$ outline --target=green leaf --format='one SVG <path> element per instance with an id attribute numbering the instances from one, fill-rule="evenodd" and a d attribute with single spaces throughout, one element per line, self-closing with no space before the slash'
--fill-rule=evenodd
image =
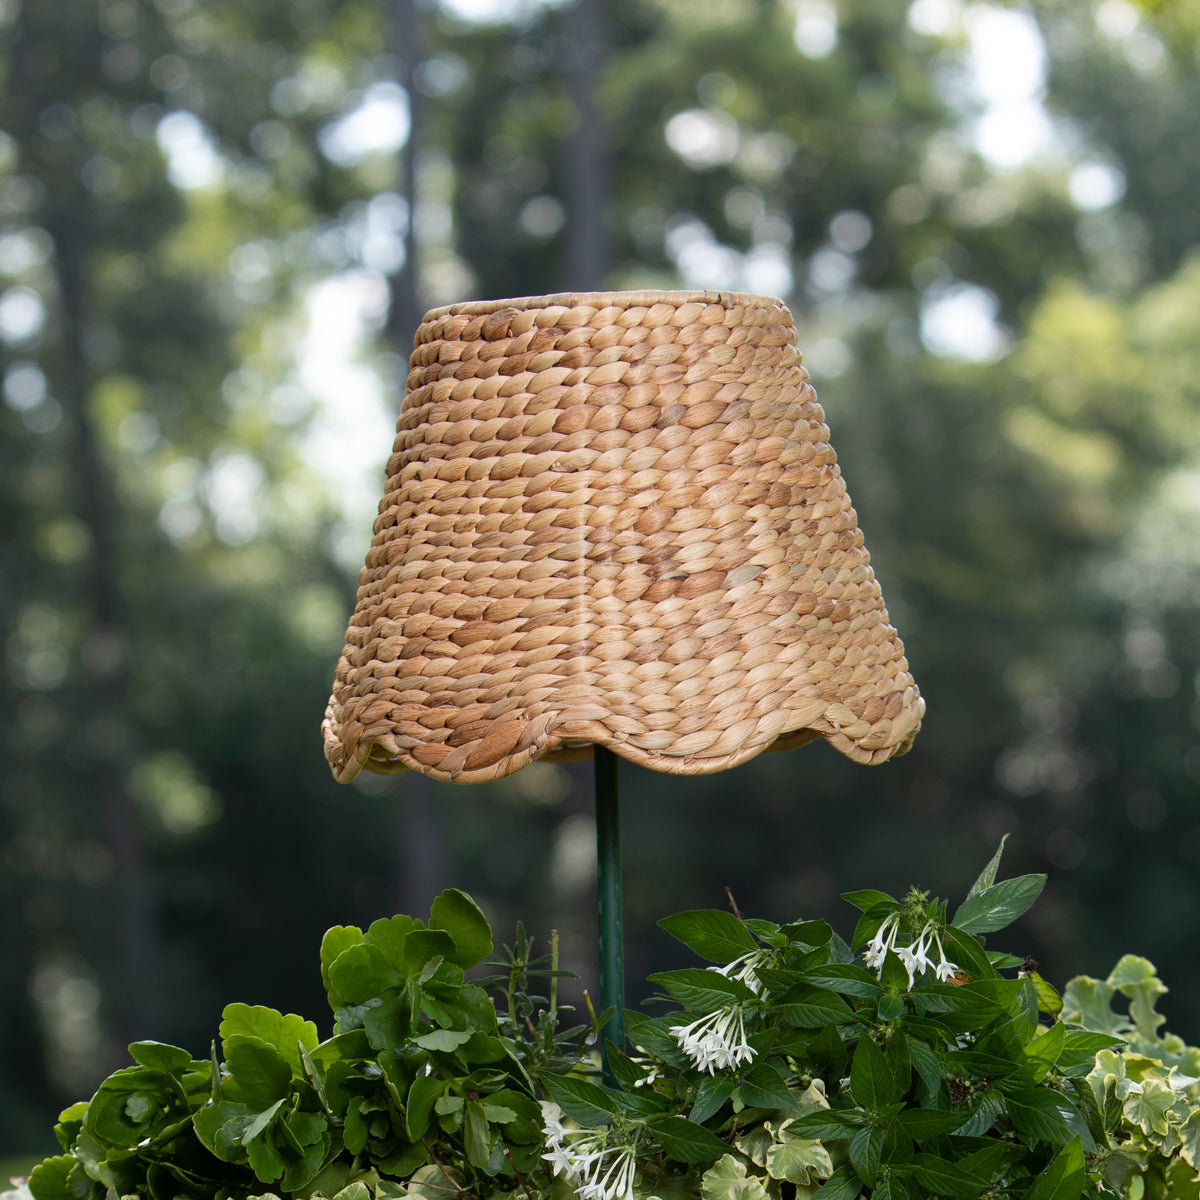
<path id="1" fill-rule="evenodd" d="M 465 1108 L 464 1131 L 464 1145 L 468 1161 L 477 1168 L 485 1167 L 490 1156 L 490 1146 L 488 1132 L 488 1121 L 482 1105 L 477 1101 L 468 1101 Z"/>
<path id="2" fill-rule="evenodd" d="M 690 1163 L 711 1164 L 728 1152 L 729 1147 L 705 1127 L 681 1117 L 668 1116 L 652 1118 L 646 1125 L 646 1130 L 673 1160 Z"/>
<path id="3" fill-rule="evenodd" d="M 925 1108 L 907 1108 L 896 1117 L 897 1123 L 912 1140 L 919 1142 L 936 1137 L 953 1130 L 963 1123 L 965 1114 L 960 1111 L 953 1111 Z"/>
<path id="4" fill-rule="evenodd" d="M 1002 854 L 1009 836 L 1006 832 L 1002 837 L 996 851 L 968 892 L 967 899 L 974 897 L 994 884 Z"/>
<path id="5" fill-rule="evenodd" d="M 891 1022 L 896 1020 L 905 1012 L 905 1002 L 903 994 L 885 994 L 880 997 L 877 1007 L 877 1012 L 880 1022 Z"/>
<path id="6" fill-rule="evenodd" d="M 794 1102 L 794 1098 L 788 1089 L 785 1077 L 775 1065 L 769 1061 L 762 1061 L 756 1064 L 739 1086 L 737 1094 L 744 1103 L 752 1107 L 771 1108 L 790 1108 Z"/>
<path id="7" fill-rule="evenodd" d="M 813 986 L 844 995 L 873 1000 L 881 994 L 882 990 L 877 980 L 864 968 L 853 964 L 832 963 L 824 966 L 804 971 L 802 977 L 805 982 Z"/>
<path id="8" fill-rule="evenodd" d="M 987 1184 L 987 1180 L 978 1178 L 953 1163 L 931 1154 L 922 1153 L 915 1156 L 913 1178 L 929 1194 L 945 1197 L 977 1197 Z"/>
<path id="9" fill-rule="evenodd" d="M 850 1166 L 843 1165 L 811 1196 L 809 1200 L 854 1200 L 861 1193 L 863 1184 Z"/>
<path id="10" fill-rule="evenodd" d="M 851 1063 L 851 1088 L 856 1104 L 874 1114 L 899 1099 L 896 1080 L 882 1052 L 868 1033 L 864 1033 L 859 1039 Z"/>
<path id="11" fill-rule="evenodd" d="M 405 976 L 376 945 L 363 942 L 350 945 L 339 954 L 329 966 L 330 994 L 340 999 L 337 1009 L 362 1004 L 381 997 L 404 983 Z"/>
<path id="12" fill-rule="evenodd" d="M 1084 1149 L 1080 1139 L 1075 1139 L 1064 1146 L 1050 1166 L 1041 1173 L 1031 1189 L 1026 1193 L 1025 1200 L 1079 1200 L 1086 1182 Z"/>
<path id="13" fill-rule="evenodd" d="M 1063 1010 L 1063 999 L 1054 987 L 1047 982 L 1037 971 L 1029 970 L 1024 972 L 1025 977 L 1032 983 L 1036 996 L 1039 1010 L 1048 1015 L 1057 1017 Z"/>
<path id="14" fill-rule="evenodd" d="M 351 1001 L 337 990 L 331 976 L 331 967 L 335 960 L 347 949 L 362 942 L 364 937 L 362 930 L 356 927 L 348 927 L 337 925 L 327 930 L 322 940 L 320 951 L 321 975 L 328 997 L 331 1009 L 336 1009 Z"/>
<path id="15" fill-rule="evenodd" d="M 788 993 L 786 1002 L 772 1005 L 771 1016 L 775 1019 L 799 1028 L 822 1028 L 826 1026 L 846 1023 L 854 1017 L 846 1001 L 831 991 L 807 985 L 801 985 Z"/>
<path id="16" fill-rule="evenodd" d="M 1083 1030 L 1068 1030 L 1065 1035 L 1063 1047 L 1057 1062 L 1058 1072 L 1069 1077 L 1088 1074 L 1094 1066 L 1096 1055 L 1104 1049 L 1126 1046 L 1125 1039 L 1101 1033 L 1095 1033 Z"/>
<path id="17" fill-rule="evenodd" d="M 433 1111 L 435 1102 L 441 1095 L 446 1084 L 433 1076 L 421 1076 L 414 1080 L 409 1090 L 405 1111 L 405 1126 L 408 1139 L 413 1142 L 419 1141 L 426 1134 Z"/>
<path id="18" fill-rule="evenodd" d="M 224 1044 L 232 1036 L 241 1035 L 259 1039 L 276 1050 L 286 1060 L 296 1077 L 303 1077 L 303 1066 L 299 1049 L 300 1044 L 311 1052 L 318 1044 L 318 1036 L 315 1024 L 295 1014 L 283 1014 L 272 1008 L 235 1003 L 225 1006 L 219 1032 Z"/>
<path id="19" fill-rule="evenodd" d="M 851 1164 L 859 1178 L 866 1184 L 873 1187 L 880 1163 L 884 1136 L 884 1131 L 880 1126 L 872 1125 L 857 1131 L 851 1139 L 848 1151 Z"/>
<path id="20" fill-rule="evenodd" d="M 892 911 L 899 911 L 902 907 L 898 901 L 886 893 L 873 889 L 863 889 L 840 894 L 841 898 L 865 913 L 875 908 L 888 909 Z"/>
<path id="21" fill-rule="evenodd" d="M 612 1115 L 623 1110 L 621 1094 L 598 1086 L 576 1076 L 561 1076 L 545 1074 L 541 1079 L 552 1098 L 566 1114 L 583 1126 L 592 1127 L 609 1123 Z"/>
<path id="22" fill-rule="evenodd" d="M 708 1076 L 703 1079 L 697 1092 L 695 1101 L 688 1119 L 696 1123 L 703 1123 L 716 1114 L 732 1096 L 736 1086 L 735 1081 L 724 1076 Z"/>
<path id="23" fill-rule="evenodd" d="M 231 1079 L 226 1082 L 236 1085 L 237 1092 L 252 1109 L 262 1109 L 286 1096 L 290 1090 L 293 1074 L 291 1066 L 275 1048 L 259 1038 L 240 1035 L 231 1035 L 225 1038 L 225 1056 Z"/>
<path id="24" fill-rule="evenodd" d="M 658 924 L 679 941 L 702 957 L 719 964 L 729 963 L 757 949 L 759 943 L 743 922 L 731 913 L 721 910 L 704 909 L 681 912 L 659 920 Z"/>
<path id="25" fill-rule="evenodd" d="M 850 1137 L 854 1131 L 862 1127 L 867 1119 L 859 1109 L 819 1109 L 795 1119 L 789 1128 L 801 1136 L 817 1139 L 845 1139 Z"/>
<path id="26" fill-rule="evenodd" d="M 189 1051 L 167 1044 L 155 1041 L 141 1041 L 129 1045 L 128 1050 L 135 1062 L 144 1067 L 160 1071 L 172 1075 L 178 1075 L 192 1067 L 193 1060 Z"/>
<path id="27" fill-rule="evenodd" d="M 1026 1044 L 1024 1048 L 1024 1058 L 1034 1069 L 1034 1082 L 1041 1082 L 1056 1064 L 1063 1049 L 1065 1041 L 1065 1028 L 1062 1023 L 1058 1022 Z"/>
<path id="28" fill-rule="evenodd" d="M 492 930 L 482 911 L 469 895 L 457 889 L 445 889 L 433 902 L 429 923 L 431 928 L 445 931 L 452 938 L 455 949 L 447 958 L 464 969 L 475 965 L 492 953 L 493 943 Z"/>
<path id="29" fill-rule="evenodd" d="M 421 1048 L 436 1051 L 452 1052 L 474 1037 L 473 1031 L 436 1030 L 429 1033 L 413 1038 L 412 1041 Z"/>
<path id="30" fill-rule="evenodd" d="M 1066 1097 L 1047 1088 L 1024 1088 L 1007 1093 L 1005 1103 L 1012 1125 L 1019 1133 L 1062 1145 L 1084 1130 L 1082 1119 Z"/>
<path id="31" fill-rule="evenodd" d="M 67 1177 L 77 1161 L 73 1154 L 64 1154 L 46 1159 L 33 1169 L 28 1180 L 28 1188 L 36 1200 L 77 1200 L 67 1188 Z"/>
<path id="32" fill-rule="evenodd" d="M 994 884 L 969 897 L 956 912 L 950 924 L 965 932 L 978 934 L 992 932 L 1005 928 L 1028 910 L 1039 896 L 1046 882 L 1045 874 L 1031 874 Z"/>
<path id="33" fill-rule="evenodd" d="M 245 1153 L 241 1146 L 242 1135 L 257 1115 L 248 1110 L 246 1104 L 223 1100 L 205 1105 L 193 1116 L 193 1126 L 200 1141 L 212 1154 L 226 1162 L 243 1162 Z"/>
<path id="34" fill-rule="evenodd" d="M 791 942 L 804 946 L 820 947 L 825 946 L 830 942 L 833 936 L 833 930 L 825 920 L 808 920 L 797 922 L 784 926 L 781 931 Z"/>
<path id="35" fill-rule="evenodd" d="M 649 981 L 660 986 L 674 999 L 685 1007 L 696 1012 L 705 1013 L 716 1011 L 735 1002 L 745 1002 L 755 999 L 753 991 L 739 980 L 728 978 L 715 971 L 693 968 L 653 974 L 647 977 Z"/>
<path id="36" fill-rule="evenodd" d="M 909 1051 L 912 1065 L 920 1077 L 930 1097 L 937 1096 L 943 1079 L 941 1067 L 936 1054 L 926 1042 L 914 1037 L 909 1037 Z"/>
<path id="37" fill-rule="evenodd" d="M 404 959 L 406 973 L 410 976 L 419 976 L 424 968 L 438 960 L 452 961 L 457 951 L 453 938 L 447 933 L 441 930 L 425 929 L 414 929 L 404 938 Z"/>

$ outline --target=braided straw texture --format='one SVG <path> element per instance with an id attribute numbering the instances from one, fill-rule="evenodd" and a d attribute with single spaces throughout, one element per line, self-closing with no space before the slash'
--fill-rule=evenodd
<path id="1" fill-rule="evenodd" d="M 909 748 L 925 709 L 886 611 L 784 304 L 743 293 L 581 293 L 455 305 L 430 311 L 418 331 L 386 485 L 323 728 L 326 756 L 337 779 L 348 783 L 362 767 L 384 773 L 410 767 L 435 778 L 468 783 L 499 778 L 540 757 L 563 757 L 597 742 L 648 768 L 679 774 L 709 773 L 739 764 L 766 748 L 788 748 L 821 736 L 858 763 L 878 763 Z"/>

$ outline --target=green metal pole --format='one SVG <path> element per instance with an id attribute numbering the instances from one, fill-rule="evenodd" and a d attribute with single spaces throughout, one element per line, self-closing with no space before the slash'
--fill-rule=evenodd
<path id="1" fill-rule="evenodd" d="M 622 909 L 619 804 L 619 757 L 605 747 L 596 744 L 594 751 L 595 808 L 596 814 L 601 1008 L 615 1007 L 616 1015 L 607 1025 L 602 1036 L 624 1050 L 624 1030 L 622 1013 L 624 1006 Z M 611 1086 L 615 1083 L 609 1068 L 607 1053 L 602 1039 L 602 1058 L 606 1082 Z"/>

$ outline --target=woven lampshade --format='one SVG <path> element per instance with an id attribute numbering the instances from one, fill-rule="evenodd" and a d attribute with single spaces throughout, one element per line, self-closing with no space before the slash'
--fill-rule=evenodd
<path id="1" fill-rule="evenodd" d="M 716 292 L 632 292 L 560 295 L 457 304 L 430 311 L 418 331 L 385 489 L 323 728 L 327 758 L 337 779 L 410 768 L 439 779 L 466 782 L 498 779 L 539 758 L 565 757 L 601 743 L 630 761 L 673 774 L 709 773 L 739 764 L 766 749 L 787 749 L 820 737 L 857 762 L 878 763 L 909 748 L 925 710 L 883 601 L 785 305 L 773 298 Z"/>

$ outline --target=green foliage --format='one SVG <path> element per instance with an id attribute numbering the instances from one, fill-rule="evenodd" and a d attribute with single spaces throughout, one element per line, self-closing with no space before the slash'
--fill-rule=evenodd
<path id="1" fill-rule="evenodd" d="M 699 1194 L 705 1200 L 753 1200 L 1000 1196 L 1034 1200 L 1198 1194 L 1191 1177 L 1200 1154 L 1200 1051 L 1161 1033 L 1155 1002 L 1164 989 L 1148 962 L 1127 955 L 1105 982 L 1079 977 L 1049 1013 L 1019 960 L 987 951 L 977 930 L 997 931 L 1027 909 L 1045 883 L 1041 875 L 996 881 L 997 853 L 949 922 L 946 903 L 913 888 L 901 901 L 877 889 L 846 894 L 864 916 L 849 947 L 822 920 L 776 924 L 714 911 L 684 911 L 662 921 L 680 942 L 719 965 L 656 973 L 667 1015 L 626 1014 L 633 1052 L 608 1044 L 611 1079 L 600 1081 L 592 1050 L 599 1024 L 559 1031 L 557 950 L 537 961 L 522 929 L 478 983 L 465 978 L 493 948 L 490 927 L 470 896 L 450 889 L 436 899 L 428 922 L 400 915 L 359 928 L 334 926 L 321 944 L 321 970 L 336 1022 L 324 1041 L 312 1022 L 262 1006 L 228 1005 L 210 1060 L 155 1041 L 130 1046 L 134 1063 L 105 1080 L 91 1100 L 64 1111 L 57 1132 L 64 1153 L 45 1160 L 8 1200 L 99 1200 L 114 1195 L 221 1200 L 250 1196 L 436 1200 L 447 1188 L 465 1197 L 549 1198 L 568 1187 L 584 1200 Z M 1130 1000 L 1128 1018 L 1110 1007 L 1118 992 Z M 550 999 L 529 990 L 539 976 L 551 984 Z"/>

